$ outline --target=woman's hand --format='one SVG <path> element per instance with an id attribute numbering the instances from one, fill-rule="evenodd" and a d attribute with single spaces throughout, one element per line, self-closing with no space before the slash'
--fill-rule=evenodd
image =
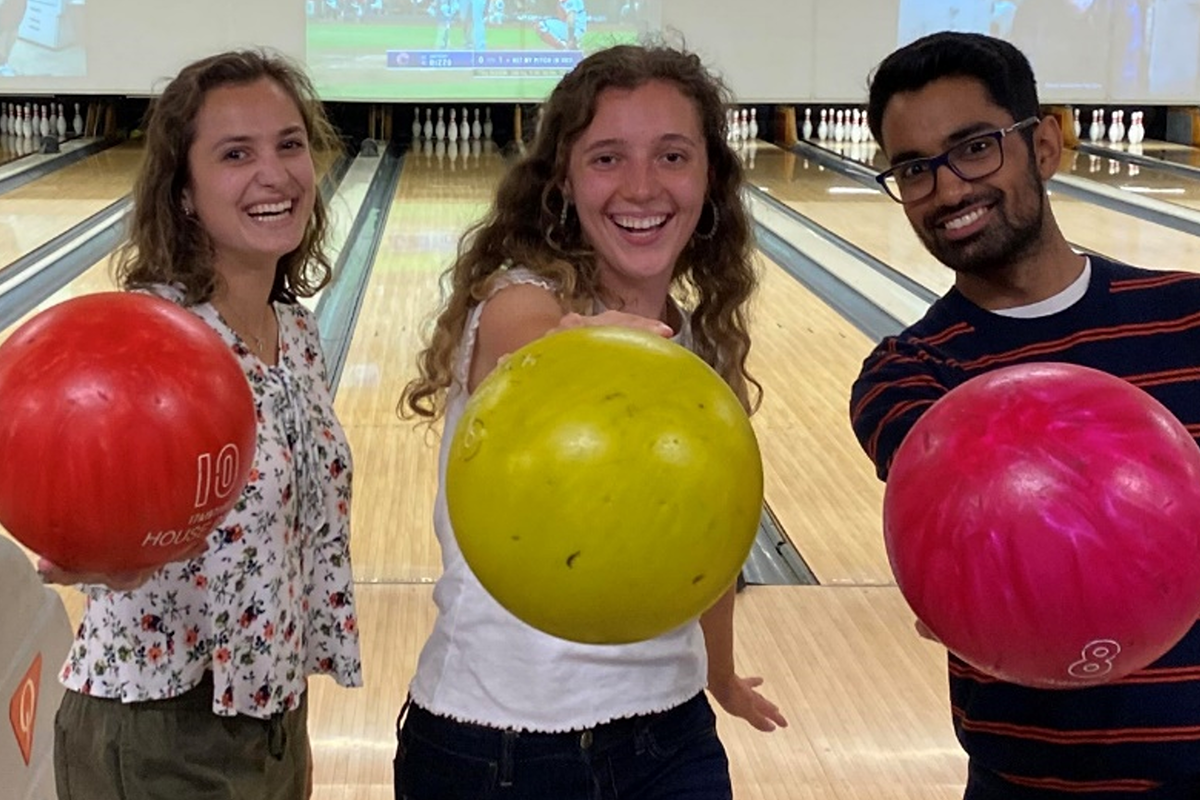
<path id="1" fill-rule="evenodd" d="M 619 311 L 608 310 L 596 315 L 587 316 L 576 313 L 569 313 L 562 317 L 559 323 L 552 331 L 558 331 L 591 326 L 616 326 L 644 330 L 668 338 L 674 335 L 674 331 L 666 324 L 659 320 Z"/>
<path id="2" fill-rule="evenodd" d="M 731 674 L 727 677 L 709 685 L 708 689 L 710 693 L 727 713 L 743 719 L 760 731 L 769 732 L 779 727 L 787 727 L 788 723 L 777 706 L 759 693 L 756 688 L 764 682 L 762 677 L 751 677 L 743 678 L 735 674 Z"/>
<path id="3" fill-rule="evenodd" d="M 159 566 L 136 570 L 110 573 L 69 571 L 43 557 L 38 557 L 37 572 L 41 575 L 43 582 L 64 585 L 87 584 L 105 586 L 113 591 L 131 591 L 140 587 L 163 567 Z M 207 548 L 207 537 L 196 542 L 193 546 L 179 555 L 174 561 L 185 561 L 200 556 Z"/>

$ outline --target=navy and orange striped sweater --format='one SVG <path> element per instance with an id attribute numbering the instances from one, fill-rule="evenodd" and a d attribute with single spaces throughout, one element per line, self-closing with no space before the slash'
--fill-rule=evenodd
<path id="1" fill-rule="evenodd" d="M 1127 379 L 1159 399 L 1200 440 L 1200 274 L 1139 270 L 1092 256 L 1092 278 L 1085 296 L 1071 307 L 1043 318 L 1019 319 L 988 313 L 952 290 L 933 305 L 923 319 L 895 337 L 885 338 L 866 360 L 851 395 L 851 419 L 857 437 L 885 480 L 895 450 L 919 416 L 950 389 L 987 370 L 1029 361 L 1061 361 L 1097 368 Z M 1073 690 L 1034 690 L 994 680 L 950 655 L 950 696 L 956 733 L 971 760 L 971 785 L 985 797 L 1197 800 L 1200 796 L 1200 628 L 1198 624 L 1173 650 L 1150 667 L 1114 684 Z"/>

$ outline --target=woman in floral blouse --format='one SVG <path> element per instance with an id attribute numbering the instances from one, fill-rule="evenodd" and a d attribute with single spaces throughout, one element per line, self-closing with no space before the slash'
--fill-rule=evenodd
<path id="1" fill-rule="evenodd" d="M 44 561 L 39 567 L 48 581 L 85 584 L 85 614 L 61 677 L 68 690 L 57 717 L 55 756 L 59 800 L 305 799 L 312 789 L 305 701 L 307 676 L 326 673 L 345 686 L 361 685 L 361 672 L 349 553 L 350 451 L 333 407 L 314 318 L 295 298 L 311 295 L 329 280 L 330 266 L 322 251 L 327 214 L 315 186 L 312 148 L 332 145 L 332 130 L 305 75 L 283 59 L 254 51 L 220 54 L 187 66 L 157 99 L 146 133 L 144 163 L 135 187 L 130 237 L 120 252 L 117 271 L 122 288 L 155 293 L 188 307 L 226 341 L 245 371 L 255 398 L 258 421 L 257 451 L 249 483 L 235 506 L 193 557 L 150 573 L 102 576 L 69 574 Z"/>

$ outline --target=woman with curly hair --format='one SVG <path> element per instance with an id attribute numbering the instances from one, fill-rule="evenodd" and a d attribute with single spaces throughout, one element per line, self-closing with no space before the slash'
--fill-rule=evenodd
<path id="1" fill-rule="evenodd" d="M 398 722 L 395 793 L 398 800 L 493 796 L 566 800 L 598 796 L 731 798 L 728 762 L 704 688 L 728 711 L 764 731 L 786 723 L 776 707 L 755 690 L 762 680 L 737 676 L 733 662 L 733 587 L 703 616 L 652 640 L 624 645 L 587 645 L 560 640 L 524 624 L 490 597 L 464 562 L 451 527 L 444 492 L 446 450 L 470 394 L 507 354 L 552 331 L 588 325 L 620 325 L 652 331 L 693 350 L 724 378 L 750 412 L 761 390 L 745 368 L 749 346 L 745 309 L 755 287 L 749 220 L 740 199 L 741 163 L 725 141 L 726 91 L 694 55 L 666 47 L 618 46 L 589 56 L 561 81 L 545 104 L 539 132 L 529 151 L 507 174 L 486 217 L 465 234 L 451 271 L 449 296 L 419 362 L 420 376 L 405 388 L 401 411 L 433 420 L 445 416 L 435 528 L 443 553 L 444 572 L 433 594 L 439 611 Z"/>

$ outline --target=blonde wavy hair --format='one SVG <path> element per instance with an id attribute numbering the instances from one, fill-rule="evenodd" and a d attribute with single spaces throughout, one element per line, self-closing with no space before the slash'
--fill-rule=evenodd
<path id="1" fill-rule="evenodd" d="M 248 84 L 264 78 L 272 80 L 290 96 L 300 111 L 311 151 L 338 152 L 341 145 L 309 79 L 301 69 L 285 58 L 260 50 L 242 50 L 214 55 L 186 66 L 151 105 L 145 132 L 145 153 L 135 184 L 127 234 L 117 253 L 114 276 L 118 285 L 127 289 L 156 284 L 176 284 L 184 290 L 184 304 L 203 303 L 211 298 L 219 280 L 213 266 L 213 247 L 209 235 L 197 219 L 184 213 L 182 195 L 191 179 L 187 156 L 196 134 L 195 120 L 210 90 L 226 86 Z M 331 267 L 324 250 L 329 216 L 319 191 L 301 245 L 278 260 L 271 301 L 295 302 L 296 297 L 310 297 L 330 281 Z"/>
<path id="2" fill-rule="evenodd" d="M 651 81 L 668 81 L 694 102 L 700 116 L 709 166 L 708 201 L 696 228 L 703 232 L 717 225 L 717 236 L 693 236 L 675 264 L 672 292 L 691 309 L 694 351 L 730 384 L 749 412 L 758 406 L 762 387 L 746 370 L 750 342 L 746 307 L 757 285 L 757 276 L 753 267 L 751 225 L 739 193 L 744 175 L 739 158 L 725 141 L 726 111 L 731 96 L 721 81 L 707 71 L 697 55 L 667 46 L 620 45 L 589 55 L 558 84 L 543 107 L 539 131 L 528 152 L 509 169 L 499 186 L 491 208 L 460 240 L 456 261 L 442 278 L 449 295 L 439 312 L 429 342 L 418 358 L 419 376 L 406 385 L 397 411 L 404 417 L 418 416 L 434 420 L 444 413 L 447 392 L 453 381 L 453 365 L 470 311 L 488 296 L 490 282 L 507 263 L 521 266 L 557 285 L 564 310 L 586 310 L 600 291 L 595 255 L 584 239 L 574 214 L 565 227 L 559 224 L 571 148 L 594 118 L 599 95 L 609 88 L 633 89 Z"/>

